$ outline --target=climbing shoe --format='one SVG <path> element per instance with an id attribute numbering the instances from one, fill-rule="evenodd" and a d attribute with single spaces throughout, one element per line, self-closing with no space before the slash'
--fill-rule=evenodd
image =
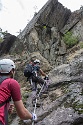
<path id="1" fill-rule="evenodd" d="M 38 99 L 36 106 L 39 107 L 41 106 L 41 103 Z"/>

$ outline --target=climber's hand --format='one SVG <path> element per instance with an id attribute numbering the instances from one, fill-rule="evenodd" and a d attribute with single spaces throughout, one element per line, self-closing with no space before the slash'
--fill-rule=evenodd
<path id="1" fill-rule="evenodd" d="M 32 121 L 36 121 L 37 119 L 37 115 L 34 113 L 32 113 Z"/>

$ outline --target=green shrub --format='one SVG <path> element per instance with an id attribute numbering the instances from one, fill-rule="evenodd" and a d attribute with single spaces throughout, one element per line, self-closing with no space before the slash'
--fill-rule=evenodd
<path id="1" fill-rule="evenodd" d="M 64 35 L 63 39 L 68 48 L 70 48 L 77 44 L 78 42 L 78 38 L 77 37 L 72 35 L 72 32 L 68 32 Z"/>
<path id="2" fill-rule="evenodd" d="M 81 49 L 82 47 L 83 49 L 83 42 L 80 42 L 79 44 Z"/>
<path id="3" fill-rule="evenodd" d="M 0 28 L 0 42 L 3 42 L 4 36 L 9 32 L 7 31 L 2 31 L 2 28 Z"/>

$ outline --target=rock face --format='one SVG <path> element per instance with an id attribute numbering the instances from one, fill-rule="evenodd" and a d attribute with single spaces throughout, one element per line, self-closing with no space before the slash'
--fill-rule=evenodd
<path id="1" fill-rule="evenodd" d="M 35 122 L 35 125 L 45 125 L 49 124 L 52 125 L 82 125 L 83 123 L 83 83 L 82 85 L 83 81 L 83 49 L 82 49 L 77 56 L 73 57 L 71 61 L 70 60 L 68 64 L 63 64 L 54 68 L 53 70 L 49 72 L 49 76 L 51 80 L 51 82 L 49 85 L 49 89 L 48 96 L 44 98 L 40 98 L 41 106 L 35 110 L 38 116 L 38 120 L 36 124 Z M 27 97 L 27 102 L 26 104 L 27 108 L 31 111 L 33 110 L 31 100 L 31 95 L 30 93 L 28 99 Z M 26 124 L 26 125 L 29 124 L 31 125 L 31 121 L 26 122 L 28 123 L 22 123 L 23 125 Z M 26 92 L 27 94 L 27 91 Z"/>
<path id="2" fill-rule="evenodd" d="M 67 51 L 67 47 L 62 39 L 62 38 L 66 32 L 71 31 L 72 31 L 73 35 L 77 37 L 79 41 L 83 41 L 83 31 L 82 33 L 83 27 L 83 17 L 82 12 L 83 10 L 81 9 L 77 11 L 71 13 L 71 11 L 63 6 L 63 5 L 56 0 L 49 0 L 42 8 L 33 18 L 27 25 L 22 32 L 18 35 L 18 39 L 14 42 L 13 46 L 10 48 L 9 53 L 14 54 L 12 53 L 21 54 L 24 52 L 29 54 L 30 53 L 37 52 L 39 51 L 43 57 L 47 59 L 51 65 L 56 65 L 56 66 L 64 63 L 68 61 L 66 59 Z"/>
<path id="3" fill-rule="evenodd" d="M 67 47 L 62 39 L 62 38 L 66 32 L 70 31 L 72 32 L 74 36 L 78 37 L 79 42 L 80 41 L 83 41 L 83 31 L 82 33 L 83 27 L 83 19 L 82 12 L 83 10 L 81 9 L 78 11 L 72 12 L 71 14 L 71 11 L 63 6 L 63 5 L 56 0 L 49 0 L 42 8 L 33 18 L 27 25 L 24 30 L 20 33 L 16 42 L 15 42 L 10 50 L 10 54 L 17 53 L 21 54 L 24 51 L 29 54 L 30 53 L 36 52 L 38 51 L 40 52 L 42 56 L 48 60 L 51 65 L 56 65 L 56 66 L 64 63 L 68 61 L 66 59 L 67 51 Z"/>
<path id="4" fill-rule="evenodd" d="M 49 91 L 47 97 L 42 98 L 38 99 L 41 103 L 41 106 L 37 108 L 36 109 L 36 113 L 38 117 L 38 121 L 34 124 L 37 125 L 48 125 L 46 124 L 55 125 L 82 125 L 83 123 L 83 67 L 83 49 L 79 50 L 81 51 L 76 51 L 75 57 L 74 55 L 72 59 L 70 54 L 69 58 L 68 56 L 69 60 L 71 58 L 68 63 L 69 64 L 63 64 L 54 68 L 54 69 L 49 72 L 49 77 L 51 80 L 50 84 L 49 85 Z M 29 88 L 28 81 L 26 84 L 27 88 L 24 89 L 25 96 L 27 96 L 28 97 L 26 103 L 26 107 L 27 107 L 29 111 L 33 112 L 34 108 L 32 105 L 32 101 L 31 94 L 28 90 Z M 32 123 L 32 122 L 28 120 L 27 123 L 25 123 L 22 121 L 20 122 L 21 125 L 31 125 Z M 15 125 L 18 125 L 19 123 L 16 124 L 15 123 L 17 122 L 14 122 Z M 12 123 L 11 125 L 13 125 Z M 18 120 L 17 121 L 18 123 Z"/>
<path id="5" fill-rule="evenodd" d="M 53 125 L 83 125 L 83 48 L 83 35 L 83 8 L 80 8 L 80 10 L 71 13 L 71 11 L 63 6 L 62 4 L 57 1 L 59 0 L 49 0 L 27 25 L 23 31 L 21 32 L 17 38 L 14 36 L 10 35 L 5 39 L 3 43 L 0 44 L 0 52 L 1 58 L 9 58 L 14 60 L 16 65 L 16 73 L 15 78 L 20 84 L 21 82 L 22 95 L 25 97 L 27 94 L 27 98 L 25 101 L 26 107 L 32 112 L 33 112 L 33 108 L 31 100 L 31 94 L 30 85 L 26 80 L 26 79 L 23 74 L 24 68 L 26 64 L 30 61 L 30 58 L 34 58 L 34 59 L 38 58 L 41 62 L 41 67 L 49 76 L 50 80 L 48 96 L 44 98 L 42 98 L 38 101 L 42 102 L 40 107 L 36 109 L 36 113 L 38 117 L 38 121 L 34 124 L 37 125 L 48 125 L 46 124 Z M 72 31 L 73 36 L 78 36 L 78 44 L 69 49 L 67 49 L 67 47 L 62 38 L 67 31 Z M 16 121 L 13 121 L 11 125 L 32 125 L 31 121 L 28 121 L 28 123 L 23 123 L 17 116 L 15 120 Z M 40 90 L 40 85 L 39 88 Z"/>
<path id="6" fill-rule="evenodd" d="M 12 47 L 16 39 L 16 36 L 12 35 L 8 33 L 7 33 L 5 37 L 4 36 L 4 40 L 1 44 L 0 42 L 0 55 L 9 53 L 10 48 Z"/>
<path id="7" fill-rule="evenodd" d="M 66 8 L 64 8 L 64 7 L 60 2 L 59 4 L 58 0 L 48 0 L 48 1 L 36 15 L 29 23 L 18 37 L 21 38 L 28 34 L 31 30 L 32 29 L 34 28 L 34 25 L 38 27 L 39 28 L 43 28 L 43 26 L 48 26 L 46 27 L 50 28 L 54 26 L 59 28 L 59 30 L 65 25 L 71 13 L 71 11 Z"/>
<path id="8" fill-rule="evenodd" d="M 20 40 L 15 42 L 13 47 L 11 48 L 10 52 L 13 53 L 21 53 L 23 51 L 27 51 L 25 52 L 30 53 L 38 51 L 53 65 L 57 64 L 56 60 L 58 60 L 59 63 L 61 63 L 63 62 L 62 55 L 64 55 L 66 52 L 66 47 L 63 41 L 61 41 L 60 30 L 66 25 L 67 19 L 68 21 L 70 14 L 71 16 L 71 11 L 63 6 L 63 5 L 56 0 L 49 0 L 38 13 L 36 16 L 35 15 L 31 21 L 30 21 L 22 32 L 23 33 L 20 33 L 18 37 Z M 58 58 L 59 54 L 61 56 Z M 18 49 L 19 48 L 21 49 Z"/>

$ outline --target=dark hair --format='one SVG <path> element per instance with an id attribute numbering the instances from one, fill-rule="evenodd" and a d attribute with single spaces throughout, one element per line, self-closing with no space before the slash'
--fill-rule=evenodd
<path id="1" fill-rule="evenodd" d="M 11 74 L 11 70 L 9 73 L 1 73 L 0 71 L 0 76 L 6 76 Z M 13 69 L 12 67 L 13 73 L 15 71 L 14 67 Z"/>

